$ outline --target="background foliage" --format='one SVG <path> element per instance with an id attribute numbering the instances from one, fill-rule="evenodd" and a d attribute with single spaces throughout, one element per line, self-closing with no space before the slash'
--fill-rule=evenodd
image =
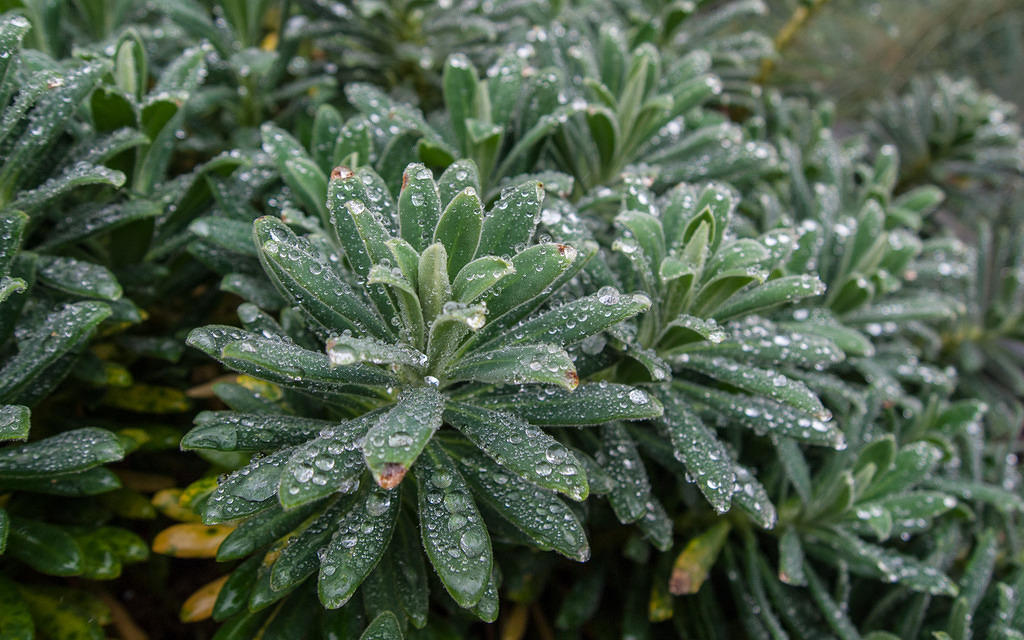
<path id="1" fill-rule="evenodd" d="M 0 0 L 0 638 L 662 638 L 1024 638 L 1024 504 L 1019 467 L 1024 406 L 1024 156 L 1019 106 L 1024 7 L 1019 0 L 880 2 L 854 0 L 590 1 Z"/>

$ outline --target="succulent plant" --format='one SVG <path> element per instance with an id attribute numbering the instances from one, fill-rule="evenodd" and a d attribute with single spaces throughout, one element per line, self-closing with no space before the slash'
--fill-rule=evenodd
<path id="1" fill-rule="evenodd" d="M 399 552 L 412 567 L 423 565 L 410 541 L 419 537 L 434 570 L 455 602 L 487 620 L 495 617 L 497 566 L 492 557 L 488 520 L 495 515 L 532 545 L 583 562 L 591 552 L 578 514 L 557 495 L 577 501 L 587 498 L 589 459 L 543 429 L 649 418 L 662 412 L 659 401 L 641 389 L 605 382 L 581 383 L 567 348 L 649 308 L 650 299 L 609 289 L 548 309 L 544 303 L 582 268 L 595 249 L 536 240 L 534 236 L 544 192 L 538 181 L 527 181 L 506 189 L 489 211 L 484 212 L 474 165 L 460 162 L 436 180 L 426 166 L 408 165 L 396 202 L 373 170 L 338 167 L 331 173 L 323 232 L 300 237 L 278 218 L 262 217 L 253 224 L 258 259 L 281 296 L 296 308 L 302 320 L 291 332 L 251 304 L 238 310 L 246 329 L 212 325 L 192 331 L 188 342 L 240 372 L 282 388 L 279 402 L 254 411 L 204 412 L 183 442 L 185 448 L 263 452 L 247 465 L 221 481 L 202 509 L 208 524 L 252 516 L 220 545 L 219 557 L 230 560 L 273 544 L 248 597 L 251 609 L 279 599 L 316 571 L 320 599 L 329 609 L 343 606 L 375 569 L 390 570 L 381 558 Z M 419 572 L 403 609 L 416 627 L 426 623 L 426 576 Z"/>

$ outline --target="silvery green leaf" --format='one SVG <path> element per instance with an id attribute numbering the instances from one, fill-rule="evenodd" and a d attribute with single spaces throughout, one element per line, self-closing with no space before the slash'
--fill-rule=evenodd
<path id="1" fill-rule="evenodd" d="M 517 251 L 517 247 L 524 246 L 530 242 L 540 217 L 540 211 L 545 192 L 538 181 L 528 181 L 503 190 L 500 197 L 491 208 L 484 220 L 477 254 L 482 255 L 507 256 Z"/>
<path id="2" fill-rule="evenodd" d="M 278 500 L 287 510 L 336 493 L 346 494 L 356 491 L 365 466 L 359 441 L 380 414 L 374 410 L 350 421 L 344 421 L 322 429 L 317 437 L 295 448 L 286 462 L 278 484 Z"/>
<path id="3" fill-rule="evenodd" d="M 261 263 L 283 297 L 294 302 L 301 302 L 303 309 L 325 327 L 339 333 L 347 330 L 370 334 L 382 338 L 392 338 L 392 333 L 383 320 L 368 307 L 350 286 L 337 276 L 330 264 L 315 251 L 312 246 L 304 243 L 282 222 L 274 218 L 264 217 L 256 221 L 254 229 Z"/>
<path id="4" fill-rule="evenodd" d="M 475 398 L 473 403 L 490 409 L 511 411 L 531 424 L 542 426 L 574 426 L 597 425 L 616 420 L 640 420 L 660 417 L 663 407 L 656 397 L 641 388 L 605 382 L 581 385 L 572 391 L 548 387 L 530 387 L 508 392 L 497 392 Z"/>
<path id="5" fill-rule="evenodd" d="M 8 479 L 31 478 L 78 472 L 121 459 L 124 455 L 124 449 L 115 435 L 102 429 L 88 427 L 65 432 L 45 439 L 7 447 L 0 451 L 0 478 Z"/>
<path id="6" fill-rule="evenodd" d="M 420 368 L 426 366 L 426 356 L 412 348 L 402 344 L 390 344 L 369 338 L 363 338 L 355 337 L 350 334 L 344 334 L 340 336 L 334 336 L 327 341 L 326 350 L 332 365 L 339 366 L 345 366 L 363 362 L 367 362 L 375 364 L 400 364 Z"/>
<path id="7" fill-rule="evenodd" d="M 507 469 L 487 459 L 474 455 L 470 447 L 453 445 L 451 450 L 478 500 L 486 505 L 532 539 L 542 549 L 553 549 L 568 558 L 582 563 L 590 558 L 590 549 L 584 527 L 574 512 L 555 494 L 522 479 Z"/>
<path id="8" fill-rule="evenodd" d="M 50 367 L 66 356 L 77 353 L 92 334 L 96 327 L 112 313 L 107 305 L 97 302 L 81 302 L 67 305 L 48 314 L 29 336 L 19 343 L 17 353 L 7 358 L 0 372 L 0 402 L 12 402 L 22 398 L 25 404 L 30 404 L 42 393 L 58 382 L 62 376 L 55 376 L 49 372 Z"/>
<path id="9" fill-rule="evenodd" d="M 601 448 L 597 455 L 597 461 L 613 480 L 613 489 L 607 496 L 617 517 L 623 523 L 635 522 L 646 515 L 651 497 L 651 487 L 644 465 L 634 442 L 626 430 L 621 425 L 613 424 L 601 426 Z"/>
<path id="10" fill-rule="evenodd" d="M 203 505 L 203 521 L 207 524 L 215 524 L 225 522 L 263 510 L 273 506 L 278 484 L 285 463 L 293 451 L 292 446 L 278 450 L 264 457 L 256 457 L 247 465 L 233 472 L 223 479 L 218 480 L 218 486 Z"/>
<path id="11" fill-rule="evenodd" d="M 744 315 L 760 312 L 779 305 L 822 294 L 825 290 L 825 285 L 816 276 L 806 275 L 797 275 L 793 276 L 785 276 L 765 282 L 759 286 L 735 295 L 724 304 L 716 308 L 713 313 L 716 320 L 722 321 Z"/>
<path id="12" fill-rule="evenodd" d="M 512 262 L 502 258 L 491 256 L 485 256 L 471 261 L 458 271 L 452 283 L 452 299 L 459 302 L 471 303 L 486 293 L 497 283 L 505 277 L 516 272 Z"/>
<path id="13" fill-rule="evenodd" d="M 113 273 L 105 267 L 73 258 L 39 255 L 37 275 L 39 283 L 54 289 L 74 295 L 112 301 L 121 298 L 122 290 Z"/>
<path id="14" fill-rule="evenodd" d="M 447 268 L 447 255 L 444 245 L 440 243 L 434 243 L 423 250 L 419 260 L 417 281 L 418 296 L 425 322 L 429 324 L 435 317 L 441 313 L 443 305 L 451 300 L 452 293 Z"/>
<path id="15" fill-rule="evenodd" d="M 722 443 L 700 418 L 691 411 L 677 394 L 663 390 L 660 394 L 665 410 L 664 416 L 658 421 L 667 431 L 673 447 L 673 456 L 683 464 L 706 498 L 717 512 L 722 513 L 728 510 L 734 490 L 735 478 L 732 458 Z"/>
<path id="16" fill-rule="evenodd" d="M 645 294 L 623 294 L 612 287 L 604 287 L 596 294 L 578 299 L 544 313 L 516 326 L 500 337 L 488 343 L 489 348 L 528 342 L 550 343 L 566 347 L 650 309 L 651 301 Z"/>
<path id="17" fill-rule="evenodd" d="M 195 427 L 182 438 L 181 447 L 186 450 L 201 449 L 224 451 L 253 451 L 300 444 L 312 438 L 321 430 L 335 424 L 329 421 L 283 415 L 249 414 L 227 411 L 203 411 L 195 417 Z"/>
<path id="18" fill-rule="evenodd" d="M 376 487 L 369 487 L 362 492 L 350 510 L 341 518 L 321 560 L 319 571 L 318 590 L 320 601 L 329 609 L 339 608 L 349 600 L 362 582 L 376 566 L 389 544 L 397 519 L 400 502 L 400 496 Z"/>
<path id="19" fill-rule="evenodd" d="M 442 243 L 446 249 L 448 257 L 447 272 L 453 278 L 462 268 L 473 260 L 477 253 L 483 221 L 483 208 L 476 190 L 468 187 L 453 197 L 444 210 L 433 233 L 433 241 Z"/>
<path id="20" fill-rule="evenodd" d="M 398 202 L 398 210 L 402 237 L 418 251 L 423 251 L 431 242 L 441 216 L 441 203 L 439 193 L 431 171 L 421 164 L 410 164 L 405 170 L 402 180 L 402 188 Z"/>
<path id="21" fill-rule="evenodd" d="M 587 479 L 582 465 L 568 448 L 547 434 L 511 413 L 494 411 L 466 404 L 449 402 L 445 409 L 444 418 L 507 470 L 538 486 L 557 491 L 577 501 L 584 500 L 589 492 Z"/>
<path id="22" fill-rule="evenodd" d="M 16 405 L 0 405 L 0 441 L 23 440 L 27 439 L 30 427 L 30 412 L 27 407 Z"/>
<path id="23" fill-rule="evenodd" d="M 445 400 L 435 387 L 423 386 L 402 391 L 391 409 L 379 417 L 369 430 L 363 443 L 363 452 L 366 463 L 377 483 L 385 489 L 391 489 L 398 485 L 421 453 L 437 429 L 441 426 Z"/>
<path id="24" fill-rule="evenodd" d="M 795 380 L 776 370 L 763 369 L 725 358 L 706 355 L 684 353 L 671 361 L 679 368 L 691 370 L 723 382 L 735 388 L 768 398 L 816 416 L 820 419 L 827 419 L 832 416 L 814 393 L 802 382 Z"/>
<path id="25" fill-rule="evenodd" d="M 442 174 L 438 181 L 439 194 L 443 205 L 448 206 L 456 196 L 462 193 L 468 188 L 472 188 L 475 193 L 480 194 L 481 187 L 477 169 L 472 160 L 460 159 L 452 163 Z"/>
<path id="26" fill-rule="evenodd" d="M 473 607 L 483 596 L 490 577 L 493 560 L 489 535 L 464 479 L 449 456 L 435 444 L 429 444 L 420 457 L 414 471 L 417 482 L 420 528 L 423 545 L 432 565 L 445 588 L 461 607 Z"/>
<path id="27" fill-rule="evenodd" d="M 457 360 L 445 372 L 445 377 L 450 380 L 463 380 L 502 384 L 516 384 L 539 383 L 555 384 L 569 390 L 575 389 L 580 381 L 571 359 L 564 349 L 552 344 L 527 344 L 502 347 L 488 351 L 478 351 Z"/>
<path id="28" fill-rule="evenodd" d="M 840 449 L 846 446 L 842 432 L 833 424 L 765 398 L 740 394 L 734 394 L 706 387 L 701 387 L 677 380 L 672 383 L 676 390 L 705 405 L 725 418 L 752 430 L 759 435 L 775 434 L 814 444 Z"/>

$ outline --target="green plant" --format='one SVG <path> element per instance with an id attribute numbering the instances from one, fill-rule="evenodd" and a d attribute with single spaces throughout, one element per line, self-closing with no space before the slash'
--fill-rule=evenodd
<path id="1" fill-rule="evenodd" d="M 413 541 L 419 536 L 434 570 L 455 602 L 488 621 L 497 617 L 497 570 L 492 574 L 491 539 L 477 502 L 488 518 L 498 516 L 532 544 L 583 562 L 591 553 L 577 515 L 556 494 L 578 501 L 588 496 L 588 459 L 538 427 L 598 424 L 660 415 L 660 403 L 643 390 L 606 382 L 582 384 L 566 348 L 645 310 L 651 302 L 644 296 L 622 294 L 610 288 L 540 313 L 537 309 L 582 268 L 595 249 L 533 240 L 544 189 L 536 180 L 509 187 L 485 215 L 474 165 L 460 162 L 436 181 L 423 164 L 407 166 L 396 202 L 373 170 L 336 167 L 329 183 L 324 231 L 302 238 L 277 218 L 259 218 L 254 227 L 257 256 L 280 295 L 299 309 L 289 330 L 251 304 L 238 310 L 249 331 L 216 325 L 192 331 L 188 342 L 239 371 L 281 388 L 278 403 L 221 396 L 240 412 L 203 413 L 183 442 L 184 448 L 266 452 L 219 483 L 200 510 L 210 525 L 257 513 L 223 542 L 217 556 L 226 561 L 257 551 L 268 554 L 259 571 L 218 598 L 217 617 L 235 615 L 246 602 L 255 612 L 285 596 L 315 572 L 321 601 L 329 608 L 344 606 L 365 579 L 380 580 L 401 563 L 406 580 L 398 594 L 405 615 L 416 628 L 427 624 L 427 579 Z M 264 547 L 297 525 L 289 544 Z M 416 478 L 415 494 L 403 480 L 409 472 Z"/>

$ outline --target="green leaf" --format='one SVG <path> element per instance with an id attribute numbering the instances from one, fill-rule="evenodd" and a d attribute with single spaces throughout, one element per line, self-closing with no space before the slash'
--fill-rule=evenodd
<path id="1" fill-rule="evenodd" d="M 358 640 L 402 640 L 404 636 L 401 631 L 398 621 L 393 612 L 385 611 L 376 617 L 366 629 Z"/>
<path id="2" fill-rule="evenodd" d="M 442 204 L 448 206 L 456 196 L 471 188 L 478 195 L 481 191 L 481 186 L 476 165 L 471 160 L 465 159 L 455 160 L 445 171 L 437 181 Z"/>
<path id="3" fill-rule="evenodd" d="M 354 337 L 347 334 L 330 338 L 327 342 L 326 349 L 331 363 L 336 366 L 347 366 L 364 362 L 369 362 L 375 364 L 399 364 L 421 369 L 427 364 L 426 356 L 418 351 L 400 343 L 394 345 L 372 339 Z"/>
<path id="4" fill-rule="evenodd" d="M 296 448 L 287 462 L 279 483 L 278 498 L 287 510 L 336 493 L 346 494 L 356 491 L 359 485 L 359 479 L 366 467 L 358 442 L 379 417 L 379 412 L 373 411 L 362 415 L 358 418 L 322 429 L 318 437 Z"/>
<path id="5" fill-rule="evenodd" d="M 8 276 L 13 265 L 15 257 L 20 249 L 25 229 L 29 219 L 23 212 L 13 211 L 0 212 L 0 276 Z"/>
<path id="6" fill-rule="evenodd" d="M 443 305 L 451 300 L 451 290 L 447 267 L 447 255 L 443 244 L 435 243 L 427 247 L 420 256 L 418 267 L 418 295 L 425 322 L 429 323 L 442 312 Z"/>
<path id="7" fill-rule="evenodd" d="M 378 368 L 363 364 L 348 366 L 332 366 L 327 354 L 307 350 L 294 344 L 275 339 L 244 337 L 226 344 L 220 351 L 219 359 L 229 366 L 243 373 L 281 385 L 311 391 L 344 392 L 348 385 L 390 385 L 395 383 L 394 377 Z M 204 341 L 213 326 L 194 330 L 189 337 L 189 344 L 197 346 Z"/>
<path id="8" fill-rule="evenodd" d="M 467 57 L 459 52 L 449 57 L 445 65 L 442 76 L 443 95 L 444 100 L 458 147 L 464 157 L 469 155 L 469 149 L 467 127 L 467 120 L 476 116 L 474 105 L 477 93 L 477 71 Z"/>
<path id="9" fill-rule="evenodd" d="M 762 396 L 811 414 L 822 420 L 827 420 L 832 416 L 818 398 L 804 383 L 790 378 L 778 371 L 763 369 L 725 358 L 694 354 L 685 354 L 673 361 L 681 368 L 688 369 L 718 380 L 738 389 L 757 395 Z"/>
<path id="10" fill-rule="evenodd" d="M 780 581 L 795 586 L 806 586 L 807 579 L 804 570 L 804 556 L 798 532 L 791 528 L 787 528 L 779 540 L 779 565 L 778 576 Z"/>
<path id="11" fill-rule="evenodd" d="M 4 405 L 0 407 L 0 441 L 21 440 L 27 439 L 30 428 L 30 411 L 27 407 L 16 405 Z"/>
<path id="12" fill-rule="evenodd" d="M 431 171 L 421 164 L 411 164 L 405 170 L 402 181 L 402 189 L 399 196 L 398 209 L 402 238 L 408 242 L 418 251 L 423 251 L 431 242 L 441 216 L 441 203 L 439 193 Z"/>
<path id="13" fill-rule="evenodd" d="M 117 188 L 123 186 L 126 179 L 125 174 L 120 171 L 110 169 L 104 166 L 91 164 L 87 162 L 77 162 L 39 186 L 33 189 L 20 192 L 18 196 L 9 206 L 15 209 L 21 210 L 31 214 L 37 213 L 39 209 L 53 205 L 55 200 L 68 193 L 80 187 L 91 185 L 105 185 Z"/>
<path id="14" fill-rule="evenodd" d="M 453 381 L 462 380 L 503 384 L 547 383 L 557 385 L 569 390 L 575 389 L 580 381 L 570 356 L 560 347 L 550 344 L 528 344 L 503 347 L 491 351 L 477 352 L 456 361 L 445 373 L 446 378 Z"/>
<path id="15" fill-rule="evenodd" d="M 0 279 L 0 304 L 12 295 L 26 290 L 28 285 L 22 278 L 13 278 L 6 276 L 2 276 Z"/>
<path id="16" fill-rule="evenodd" d="M 261 263 L 272 281 L 283 296 L 294 303 L 301 301 L 303 308 L 327 329 L 341 333 L 347 330 L 380 338 L 392 338 L 392 333 L 381 318 L 368 307 L 349 285 L 339 278 L 329 263 L 307 244 L 299 241 L 298 237 L 279 220 L 264 216 L 255 222 L 254 231 Z"/>
<path id="17" fill-rule="evenodd" d="M 604 287 L 597 294 L 581 298 L 544 313 L 515 327 L 504 335 L 487 344 L 490 348 L 527 342 L 549 343 L 567 347 L 651 308 L 651 300 L 644 294 L 621 294 L 612 287 Z"/>
<path id="18" fill-rule="evenodd" d="M 489 326 L 485 334 L 479 334 L 478 339 L 489 338 L 518 321 L 553 293 L 555 283 L 573 267 L 579 255 L 576 249 L 567 245 L 546 243 L 532 246 L 514 256 L 512 262 L 516 278 L 503 278 L 480 299 L 488 308 Z"/>
<path id="19" fill-rule="evenodd" d="M 124 456 L 124 451 L 117 437 L 105 430 L 94 428 L 83 428 L 66 432 L 41 440 L 6 448 L 0 451 L 0 479 L 33 478 L 80 471 L 119 460 Z"/>
<path id="20" fill-rule="evenodd" d="M 0 401 L 16 401 L 20 398 L 26 398 L 26 403 L 39 394 L 38 388 L 40 376 L 48 375 L 49 368 L 61 358 L 77 352 L 84 344 L 98 325 L 111 314 L 109 306 L 95 302 L 82 302 L 67 305 L 47 315 L 41 324 L 25 339 L 20 342 L 18 353 L 8 358 L 0 372 Z M 54 384 L 59 380 L 48 379 L 42 382 L 43 387 Z"/>
<path id="21" fill-rule="evenodd" d="M 597 456 L 598 462 L 613 481 L 613 487 L 608 497 L 617 518 L 624 523 L 636 522 L 646 514 L 651 497 L 651 485 L 634 441 L 623 426 L 614 423 L 601 427 L 601 448 Z"/>
<path id="22" fill-rule="evenodd" d="M 529 181 L 503 190 L 500 197 L 488 213 L 483 223 L 478 251 L 478 255 L 508 256 L 516 252 L 520 246 L 526 246 L 532 238 L 540 217 L 540 211 L 544 196 L 542 185 L 536 181 Z"/>
<path id="23" fill-rule="evenodd" d="M 978 501 L 986 503 L 1005 513 L 1024 512 L 1024 499 L 1014 493 L 993 485 L 960 479 L 931 478 L 927 480 L 927 485 L 932 488 L 957 497 L 965 501 Z"/>
<path id="24" fill-rule="evenodd" d="M 41 573 L 58 576 L 69 576 L 81 574 L 83 566 L 83 559 L 81 550 L 73 537 L 62 528 L 38 521 L 12 517 L 7 542 L 6 555 L 20 560 Z"/>
<path id="25" fill-rule="evenodd" d="M 711 409 L 731 421 L 752 430 L 759 435 L 774 435 L 790 437 L 803 442 L 842 449 L 845 445 L 845 438 L 835 425 L 768 399 L 740 394 L 733 394 L 676 380 L 672 383 L 674 388 L 693 399 L 705 404 Z"/>
<path id="26" fill-rule="evenodd" d="M 300 444 L 315 436 L 319 431 L 337 423 L 329 421 L 281 415 L 248 414 L 226 411 L 203 411 L 195 417 L 195 427 L 182 438 L 181 445 L 183 450 L 251 451 Z"/>
<path id="27" fill-rule="evenodd" d="M 864 490 L 860 497 L 863 501 L 893 493 L 900 492 L 918 483 L 929 475 L 942 458 L 942 451 L 935 445 L 923 441 L 913 443 L 901 449 L 896 455 L 891 469 L 875 476 L 875 480 Z"/>
<path id="28" fill-rule="evenodd" d="M 399 395 L 393 408 L 381 416 L 367 433 L 363 446 L 366 463 L 378 484 L 385 489 L 391 489 L 398 485 L 408 470 L 421 453 L 436 430 L 441 426 L 445 400 L 435 387 L 426 386 L 406 390 Z"/>
<path id="29" fill-rule="evenodd" d="M 476 190 L 471 187 L 467 187 L 452 198 L 442 214 L 433 235 L 433 241 L 442 243 L 448 254 L 447 273 L 454 278 L 456 274 L 476 256 L 479 244 L 483 222 L 483 207 Z"/>
<path id="30" fill-rule="evenodd" d="M 691 411 L 678 395 L 663 389 L 659 395 L 665 408 L 665 414 L 659 422 L 667 431 L 673 447 L 673 456 L 684 464 L 705 497 L 717 512 L 722 513 L 729 509 L 735 481 L 732 458 L 722 443 L 700 418 Z"/>
<path id="31" fill-rule="evenodd" d="M 336 523 L 343 517 L 352 506 L 354 500 L 354 496 L 344 496 L 316 517 L 304 527 L 296 531 L 275 547 L 280 553 L 270 570 L 268 587 L 276 592 L 284 592 L 298 584 L 318 570 L 319 562 L 317 553 L 320 548 L 327 544 L 335 530 Z"/>
<path id="32" fill-rule="evenodd" d="M 245 558 L 257 550 L 290 532 L 313 512 L 315 505 L 285 511 L 280 505 L 276 505 L 245 520 L 223 540 L 217 550 L 217 561 L 223 562 Z"/>
<path id="33" fill-rule="evenodd" d="M 590 549 L 584 528 L 576 514 L 554 493 L 540 488 L 532 480 L 528 482 L 514 474 L 509 474 L 509 469 L 479 456 L 468 446 L 453 447 L 451 451 L 458 462 L 477 499 L 528 536 L 543 550 L 552 549 L 572 560 L 583 563 L 590 558 Z"/>
<path id="34" fill-rule="evenodd" d="M 429 444 L 419 459 L 414 472 L 417 481 L 420 527 L 423 545 L 438 576 L 448 592 L 459 605 L 465 608 L 474 606 L 482 597 L 490 578 L 492 563 L 491 545 L 489 535 L 464 479 L 446 453 L 434 444 Z"/>
<path id="35" fill-rule="evenodd" d="M 318 591 L 321 602 L 328 608 L 333 609 L 343 606 L 374 568 L 389 545 L 396 521 L 401 500 L 398 495 L 376 487 L 372 487 L 364 491 L 353 506 L 338 523 L 320 565 L 318 584 Z"/>
<path id="36" fill-rule="evenodd" d="M 5 153 L 5 161 L 0 172 L 0 195 L 8 196 L 21 175 L 28 175 L 48 156 L 47 151 L 64 129 L 68 121 L 109 69 L 109 63 L 98 61 L 79 65 L 63 75 L 60 83 L 46 91 L 35 104 L 23 133 Z"/>
<path id="37" fill-rule="evenodd" d="M 616 420 L 641 420 L 661 417 L 662 405 L 658 399 L 643 389 L 620 384 L 601 382 L 581 385 L 573 391 L 551 388 L 524 388 L 504 393 L 493 393 L 473 399 L 474 403 L 492 410 L 508 410 L 532 424 L 542 426 L 580 426 L 597 425 Z"/>
<path id="38" fill-rule="evenodd" d="M 505 259 L 491 256 L 485 256 L 472 261 L 467 264 L 459 270 L 452 283 L 452 300 L 464 303 L 470 303 L 476 300 L 487 292 L 497 283 L 507 276 L 515 273 L 515 268 L 512 263 Z"/>
<path id="39" fill-rule="evenodd" d="M 403 610 L 409 617 L 415 627 L 422 628 L 427 624 L 429 613 L 429 583 L 416 525 L 409 519 L 400 514 L 389 551 L 385 556 L 384 562 L 390 561 L 393 576 L 391 582 L 394 586 Z"/>
<path id="40" fill-rule="evenodd" d="M 816 276 L 806 275 L 796 275 L 770 280 L 748 291 L 742 292 L 715 309 L 713 315 L 716 320 L 722 321 L 759 312 L 783 304 L 822 294 L 825 292 L 825 285 Z"/>
<path id="41" fill-rule="evenodd" d="M 41 284 L 73 295 L 113 301 L 122 297 L 122 290 L 113 273 L 105 267 L 67 257 L 39 256 L 37 278 Z"/>
<path id="42" fill-rule="evenodd" d="M 585 500 L 589 492 L 585 471 L 575 455 L 565 446 L 547 434 L 511 413 L 494 411 L 461 403 L 448 403 L 444 415 L 445 421 L 454 426 L 503 467 L 538 486 L 557 491 L 577 501 Z"/>

